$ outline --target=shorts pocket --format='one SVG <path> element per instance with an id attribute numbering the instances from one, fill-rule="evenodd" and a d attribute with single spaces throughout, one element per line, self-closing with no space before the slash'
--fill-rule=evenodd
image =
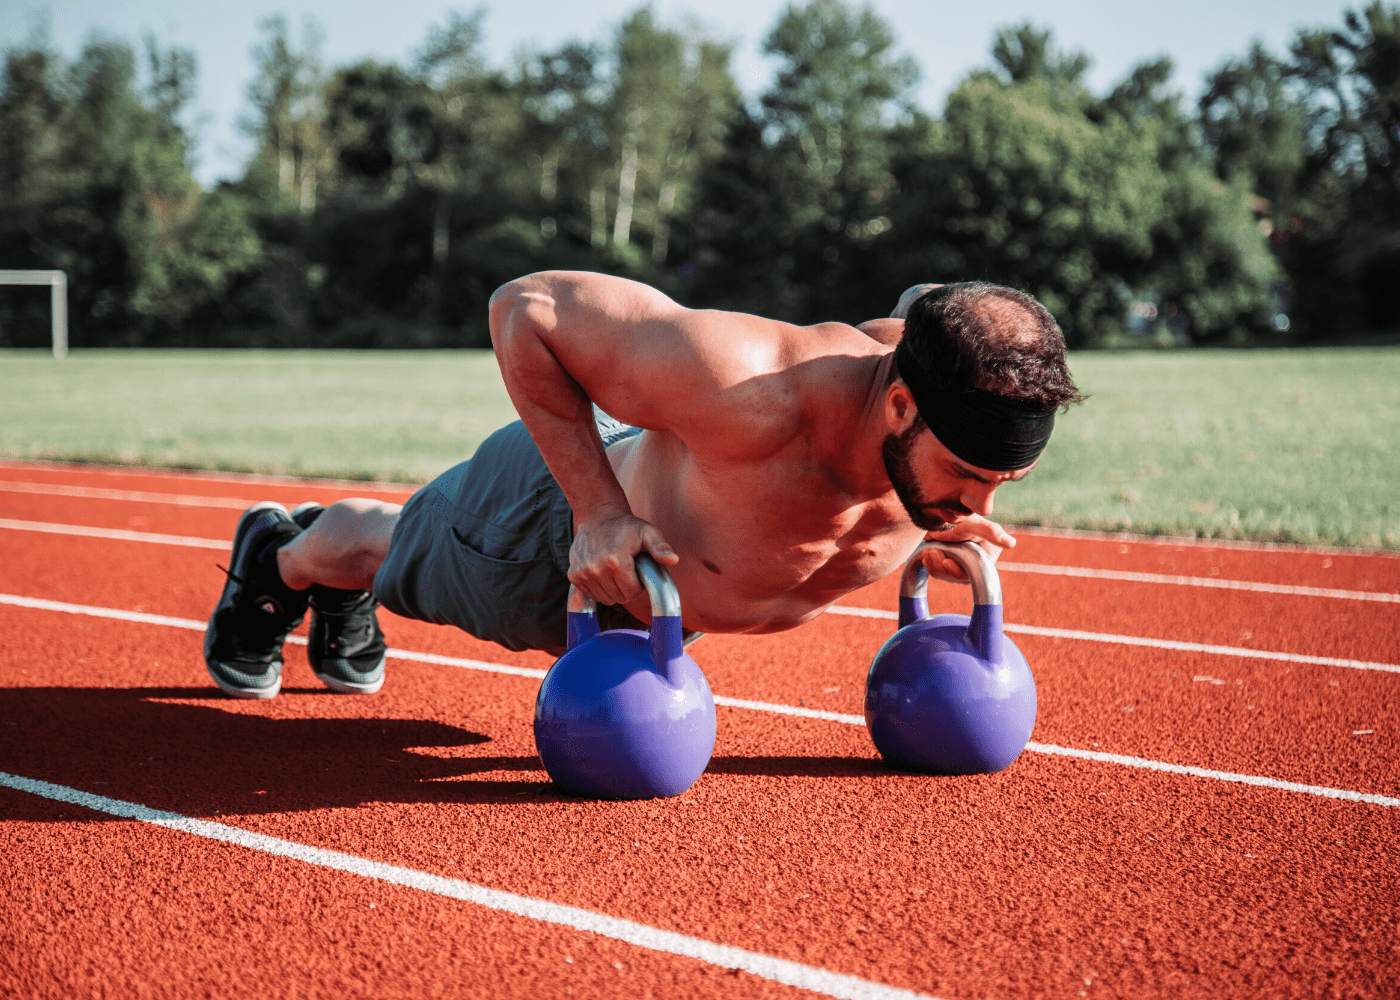
<path id="1" fill-rule="evenodd" d="M 454 622 L 472 634 L 514 650 L 533 649 L 560 650 L 564 644 L 568 582 L 552 558 L 505 558 L 482 551 L 454 527 L 451 534 L 457 541 L 452 585 L 448 588 Z"/>

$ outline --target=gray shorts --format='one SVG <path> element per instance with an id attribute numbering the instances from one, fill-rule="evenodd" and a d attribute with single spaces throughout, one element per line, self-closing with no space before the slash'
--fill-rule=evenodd
<path id="1" fill-rule="evenodd" d="M 472 458 L 453 467 L 415 493 L 405 505 L 393 533 L 389 551 L 374 580 L 374 595 L 386 609 L 405 617 L 453 626 L 512 650 L 541 649 L 557 655 L 565 650 L 569 552 L 573 539 L 572 510 L 522 421 L 516 421 L 488 436 Z M 595 409 L 595 417 L 605 446 L 639 433 L 640 429 L 617 421 Z M 621 609 L 598 608 L 602 627 L 640 627 L 635 618 Z"/>

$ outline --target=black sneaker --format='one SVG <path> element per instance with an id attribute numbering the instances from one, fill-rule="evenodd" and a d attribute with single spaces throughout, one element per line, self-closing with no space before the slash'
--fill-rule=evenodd
<path id="1" fill-rule="evenodd" d="M 386 644 L 375 613 L 377 602 L 368 590 L 343 590 L 317 584 L 310 587 L 312 614 L 308 650 L 308 657 L 316 677 L 329 688 L 340 693 L 373 694 L 382 688 L 385 678 Z M 294 521 L 304 529 L 310 526 L 320 515 L 323 509 L 319 504 L 308 502 L 298 506 L 292 514 Z"/>
<path id="2" fill-rule="evenodd" d="M 283 664 L 282 647 L 287 635 L 302 622 L 309 597 L 308 591 L 293 591 L 282 582 L 276 563 L 276 549 L 302 531 L 280 504 L 269 501 L 254 505 L 241 516 L 235 533 L 225 587 L 209 621 L 204 646 L 206 669 L 219 688 L 232 697 L 270 699 L 280 692 Z"/>

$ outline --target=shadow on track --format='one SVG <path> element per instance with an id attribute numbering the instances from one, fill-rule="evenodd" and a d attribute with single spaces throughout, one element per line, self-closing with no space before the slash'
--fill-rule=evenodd
<path id="1" fill-rule="evenodd" d="M 432 720 L 393 718 L 289 718 L 258 715 L 254 706 L 234 712 L 227 697 L 206 687 L 97 688 L 50 687 L 5 689 L 5 717 L 0 728 L 0 770 L 177 813 L 210 818 L 353 807 L 368 803 L 481 803 L 524 804 L 545 799 L 580 801 L 554 788 L 535 756 L 478 755 L 469 749 L 492 742 L 491 736 Z M 864 778 L 891 772 L 875 758 L 726 756 L 712 759 L 708 774 L 765 777 Z M 36 805 L 6 817 L 49 822 L 54 810 Z M 342 699 L 319 688 L 284 693 Z"/>
<path id="2" fill-rule="evenodd" d="M 468 748 L 491 742 L 490 736 L 431 720 L 392 718 L 271 718 L 250 712 L 228 711 L 229 700 L 206 688 L 49 688 L 4 689 L 4 724 L 0 726 L 0 770 L 187 815 L 210 817 L 352 807 L 371 802 L 520 802 L 522 790 L 538 794 L 546 777 L 536 756 L 473 756 Z M 523 772 L 518 780 L 471 779 L 472 775 L 505 772 Z M 34 810 L 38 822 L 51 817 L 50 809 Z"/>

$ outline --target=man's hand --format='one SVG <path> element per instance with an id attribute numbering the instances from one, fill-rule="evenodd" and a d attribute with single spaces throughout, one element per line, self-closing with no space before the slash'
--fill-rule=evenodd
<path id="1" fill-rule="evenodd" d="M 1002 526 L 979 515 L 974 514 L 945 531 L 927 533 L 924 539 L 951 542 L 971 540 L 977 542 L 990 556 L 995 563 L 1002 550 L 1015 547 L 1016 541 Z M 970 582 L 966 574 L 960 566 L 945 554 L 935 549 L 923 552 L 923 562 L 930 576 L 947 581 L 966 584 Z"/>
<path id="2" fill-rule="evenodd" d="M 602 516 L 593 522 L 579 522 L 571 549 L 568 578 L 572 584 L 600 604 L 622 605 L 638 597 L 644 589 L 635 571 L 634 557 L 645 550 L 661 566 L 675 565 L 680 560 L 655 526 L 629 513 Z"/>

